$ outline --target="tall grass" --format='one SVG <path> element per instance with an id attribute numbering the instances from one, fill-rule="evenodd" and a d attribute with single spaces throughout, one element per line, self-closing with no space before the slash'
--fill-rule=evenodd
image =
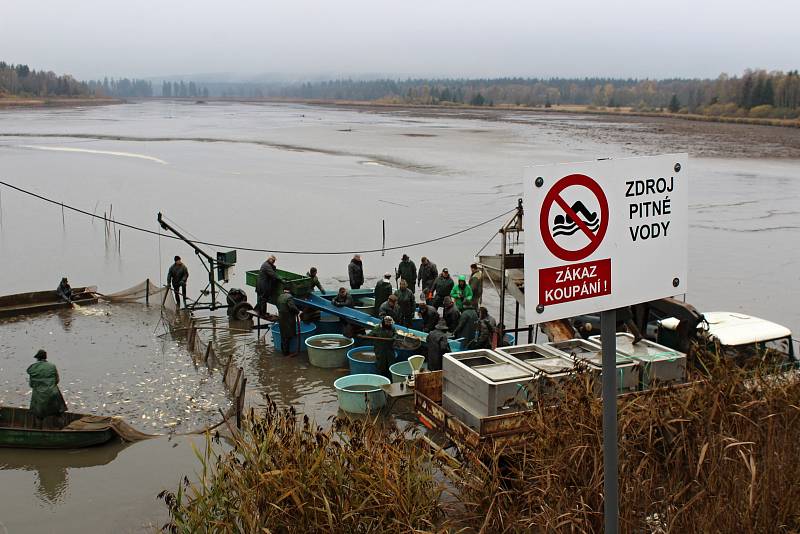
<path id="1" fill-rule="evenodd" d="M 425 451 L 421 439 L 375 421 L 335 419 L 330 430 L 312 427 L 307 420 L 298 423 L 295 413 L 270 406 L 265 415 L 249 418 L 232 451 L 216 459 L 211 446 L 200 456 L 203 468 L 196 484 L 185 480 L 176 493 L 163 493 L 171 513 L 170 531 L 184 532 L 399 532 L 447 530 L 453 532 L 602 532 L 603 519 L 602 405 L 588 376 L 578 376 L 552 399 L 527 415 L 532 434 L 523 447 L 514 449 L 497 448 L 464 455 L 461 467 L 436 469 L 438 458 Z M 653 391 L 619 398 L 620 525 L 623 532 L 792 532 L 800 530 L 800 383 L 795 374 L 776 376 L 758 370 L 746 372 L 719 361 L 706 362 L 707 374 L 691 386 Z"/>

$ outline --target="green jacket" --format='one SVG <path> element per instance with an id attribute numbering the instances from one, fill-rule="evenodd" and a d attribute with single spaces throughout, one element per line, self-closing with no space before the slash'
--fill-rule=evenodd
<path id="1" fill-rule="evenodd" d="M 391 283 L 383 280 L 380 280 L 375 287 L 375 314 L 377 315 L 380 308 L 382 304 L 386 301 L 393 291 Z"/>
<path id="2" fill-rule="evenodd" d="M 384 338 L 380 340 L 372 340 L 375 352 L 377 369 L 379 374 L 390 377 L 389 366 L 393 363 L 395 358 L 394 345 L 394 341 L 395 333 L 394 328 L 385 329 L 381 323 L 368 334 L 371 337 Z"/>
<path id="3" fill-rule="evenodd" d="M 57 369 L 55 365 L 46 361 L 38 361 L 28 367 L 27 372 L 29 376 L 29 384 L 32 389 L 32 393 L 30 409 L 37 418 L 44 418 L 48 416 L 63 414 L 66 410 L 66 406 L 62 395 L 58 387 L 59 377 Z"/>
<path id="4" fill-rule="evenodd" d="M 453 299 L 456 306 L 458 307 L 459 311 L 463 311 L 464 307 L 464 302 L 468 301 L 472 301 L 473 297 L 473 292 L 469 285 L 465 285 L 463 289 L 460 288 L 459 285 L 454 285 L 451 291 L 450 295 Z"/>
<path id="5" fill-rule="evenodd" d="M 280 330 L 282 338 L 287 339 L 297 335 L 297 326 L 296 317 L 300 313 L 290 293 L 281 293 L 278 298 L 276 304 L 278 309 Z"/>
<path id="6" fill-rule="evenodd" d="M 396 279 L 401 278 L 408 283 L 409 288 L 415 288 L 417 281 L 417 269 L 415 263 L 411 260 L 406 261 L 401 261 L 398 267 L 397 272 Z"/>

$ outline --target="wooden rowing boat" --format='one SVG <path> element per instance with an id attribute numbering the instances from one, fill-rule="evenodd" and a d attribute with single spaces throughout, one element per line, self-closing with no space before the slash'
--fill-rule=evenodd
<path id="1" fill-rule="evenodd" d="M 0 407 L 0 447 L 34 448 L 43 449 L 74 449 L 103 444 L 109 441 L 118 434 L 111 425 L 80 424 L 84 417 L 92 421 L 97 417 L 67 412 L 62 416 L 49 417 L 44 420 L 37 420 L 28 409 L 12 407 Z"/>
<path id="2" fill-rule="evenodd" d="M 0 296 L 0 317 L 14 317 L 20 315 L 36 313 L 58 309 L 70 308 L 71 304 L 61 299 L 54 290 L 47 291 L 31 292 L 4 296 Z M 81 306 L 97 303 L 96 286 L 85 287 L 73 288 L 73 303 Z"/>

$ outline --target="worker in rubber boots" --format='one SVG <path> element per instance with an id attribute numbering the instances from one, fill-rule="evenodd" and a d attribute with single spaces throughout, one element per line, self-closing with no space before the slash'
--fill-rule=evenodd
<path id="1" fill-rule="evenodd" d="M 399 324 L 406 327 L 410 327 L 414 316 L 415 308 L 415 297 L 406 280 L 401 278 L 399 285 L 399 289 L 393 295 L 397 298 L 397 306 L 399 310 Z"/>
<path id="2" fill-rule="evenodd" d="M 466 348 L 474 340 L 477 325 L 479 318 L 477 311 L 475 309 L 475 305 L 473 301 L 468 301 L 464 304 L 464 308 L 459 317 L 459 319 L 455 329 L 453 332 L 454 338 L 463 338 L 462 348 Z"/>
<path id="3" fill-rule="evenodd" d="M 325 291 L 320 282 L 317 275 L 318 271 L 316 267 L 311 267 L 307 273 L 307 277 L 311 279 L 312 283 L 312 287 L 315 287 L 319 289 L 320 293 L 325 294 Z"/>
<path id="4" fill-rule="evenodd" d="M 496 331 L 496 322 L 485 307 L 480 307 L 479 312 L 479 319 L 477 325 L 477 336 L 467 347 L 468 350 L 483 349 L 493 349 L 492 343 L 495 331 Z"/>
<path id="5" fill-rule="evenodd" d="M 457 326 L 460 316 L 460 312 L 455 305 L 453 299 L 448 296 L 444 298 L 443 303 L 442 319 L 444 319 L 450 332 L 453 332 Z"/>
<path id="6" fill-rule="evenodd" d="M 369 336 L 377 339 L 372 339 L 376 360 L 377 373 L 391 379 L 389 368 L 394 362 L 395 356 L 394 348 L 395 334 L 394 321 L 391 316 L 386 315 L 381 321 L 369 334 Z"/>
<path id="7" fill-rule="evenodd" d="M 470 264 L 471 273 L 468 282 L 468 284 L 472 291 L 473 296 L 473 300 L 476 306 L 480 304 L 482 296 L 483 276 L 483 272 L 479 269 L 477 263 Z"/>
<path id="8" fill-rule="evenodd" d="M 263 316 L 266 314 L 268 300 L 271 294 L 278 285 L 279 281 L 275 267 L 276 259 L 275 255 L 270 255 L 262 264 L 259 270 L 256 287 L 257 298 L 256 311 Z"/>
<path id="9" fill-rule="evenodd" d="M 364 282 L 363 263 L 360 255 L 355 255 L 348 266 L 348 275 L 351 289 L 358 289 L 362 286 Z"/>
<path id="10" fill-rule="evenodd" d="M 391 274 L 387 271 L 381 280 L 376 284 L 374 292 L 375 303 L 374 306 L 374 315 L 378 317 L 382 305 L 386 302 L 388 298 L 393 292 L 391 281 Z"/>
<path id="11" fill-rule="evenodd" d="M 439 314 L 435 308 L 429 305 L 424 301 L 420 301 L 418 304 L 418 310 L 423 322 L 422 331 L 428 333 L 433 331 L 440 318 Z"/>
<path id="12" fill-rule="evenodd" d="M 453 287 L 450 294 L 454 301 L 459 311 L 463 311 L 465 302 L 472 301 L 473 297 L 472 289 L 467 285 L 466 276 L 460 275 L 458 280 L 458 284 Z"/>
<path id="13" fill-rule="evenodd" d="M 189 274 L 187 268 L 182 262 L 180 256 L 175 256 L 173 265 L 169 268 L 167 276 L 167 285 L 172 287 L 174 294 L 177 307 L 180 308 L 181 304 L 180 293 L 182 292 L 183 295 L 184 307 L 189 307 L 186 298 L 186 286 Z"/>
<path id="14" fill-rule="evenodd" d="M 432 292 L 434 283 L 439 274 L 436 264 L 432 262 L 426 257 L 422 257 L 420 261 L 420 266 L 418 272 L 418 284 L 428 300 L 428 294 Z"/>
<path id="15" fill-rule="evenodd" d="M 47 352 L 41 349 L 34 355 L 37 361 L 26 369 L 29 376 L 29 384 L 32 389 L 32 393 L 30 405 L 30 410 L 38 420 L 51 416 L 59 416 L 65 413 L 67 408 L 62 395 L 58 387 L 59 375 L 55 365 L 47 361 Z"/>
<path id="16" fill-rule="evenodd" d="M 428 334 L 426 341 L 427 351 L 427 356 L 426 360 L 429 371 L 438 371 L 442 369 L 442 356 L 447 353 L 451 352 L 448 340 L 448 329 L 447 324 L 443 318 L 436 325 L 434 330 Z"/>
<path id="17" fill-rule="evenodd" d="M 298 326 L 297 317 L 300 312 L 296 305 L 288 288 L 284 288 L 283 292 L 278 298 L 276 304 L 278 309 L 281 344 L 280 348 L 283 355 L 290 355 L 291 340 L 298 335 Z"/>
<path id="18" fill-rule="evenodd" d="M 403 254 L 400 262 L 396 271 L 396 280 L 401 279 L 407 282 L 407 288 L 413 288 L 416 286 L 417 276 L 417 269 L 415 263 L 411 260 L 407 254 Z"/>
<path id="19" fill-rule="evenodd" d="M 454 282 L 450 277 L 449 272 L 447 268 L 443 268 L 441 273 L 435 280 L 433 284 L 433 288 L 434 296 L 432 306 L 437 309 L 443 306 L 444 297 L 449 297 L 454 286 Z"/>

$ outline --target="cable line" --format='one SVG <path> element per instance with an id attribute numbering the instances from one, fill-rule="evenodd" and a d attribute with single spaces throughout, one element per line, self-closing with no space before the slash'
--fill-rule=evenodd
<path id="1" fill-rule="evenodd" d="M 221 249 L 234 249 L 244 251 L 291 255 L 344 255 L 364 253 L 372 253 L 410 248 L 451 238 L 486 225 L 514 212 L 518 209 L 516 207 L 494 217 L 461 230 L 437 237 L 413 243 L 382 248 L 352 250 L 346 251 L 307 251 L 266 249 L 229 245 L 196 240 L 195 243 Z M 111 222 L 116 225 L 137 231 L 165 238 L 179 240 L 178 237 L 165 234 L 156 231 L 115 220 L 111 220 L 99 215 L 51 199 L 0 180 L 0 184 L 22 193 L 69 210 L 97 219 Z"/>

